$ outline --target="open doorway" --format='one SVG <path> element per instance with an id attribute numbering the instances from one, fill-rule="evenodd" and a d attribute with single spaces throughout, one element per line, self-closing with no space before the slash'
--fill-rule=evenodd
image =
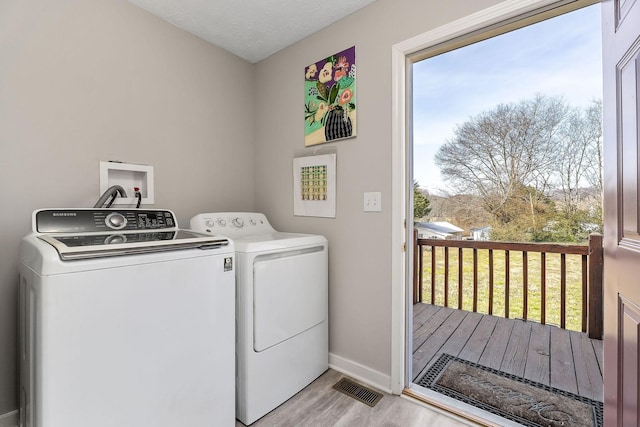
<path id="1" fill-rule="evenodd" d="M 540 2 L 531 2 L 528 11 L 516 10 L 515 5 L 513 11 L 507 12 L 504 10 L 496 11 L 496 16 L 491 18 L 483 17 L 475 17 L 476 20 L 471 19 L 466 23 L 458 22 L 449 29 L 450 33 L 448 36 L 444 34 L 447 31 L 435 32 L 427 36 L 422 40 L 416 40 L 410 41 L 415 44 L 411 48 L 411 42 L 398 47 L 398 54 L 402 52 L 404 57 L 404 72 L 400 75 L 396 74 L 396 78 L 395 83 L 404 84 L 403 90 L 413 86 L 413 92 L 409 89 L 404 93 L 408 100 L 413 100 L 407 102 L 406 105 L 413 105 L 414 109 L 411 114 L 406 115 L 412 118 L 412 122 L 406 121 L 398 125 L 395 136 L 403 140 L 407 143 L 403 148 L 407 150 L 404 155 L 405 161 L 403 165 L 406 171 L 404 184 L 404 190 L 410 190 L 404 193 L 407 194 L 411 189 L 412 185 L 416 179 L 421 184 L 420 172 L 418 169 L 418 161 L 420 154 L 416 148 L 417 144 L 417 139 L 421 137 L 419 130 L 411 125 L 416 122 L 418 114 L 415 109 L 416 101 L 416 89 L 418 84 L 416 80 L 420 73 L 416 68 L 417 61 L 443 54 L 445 52 L 451 52 L 463 46 L 493 37 L 499 34 L 539 22 L 569 12 L 577 14 L 587 12 L 589 8 L 599 9 L 599 5 L 591 6 L 594 2 L 583 2 L 579 5 L 574 4 L 564 8 L 549 8 L 541 12 L 538 8 Z M 446 407 L 447 406 L 446 399 L 441 399 L 428 391 L 426 391 L 420 386 L 415 386 L 415 381 L 427 371 L 427 365 L 437 359 L 438 351 L 434 350 L 435 340 L 428 345 L 429 351 L 433 351 L 433 357 L 427 356 L 422 357 L 425 366 L 415 366 L 416 361 L 421 358 L 416 359 L 413 354 L 416 349 L 412 332 L 426 325 L 423 329 L 423 334 L 432 335 L 438 329 L 432 324 L 428 324 L 429 320 L 441 325 L 445 325 L 445 320 L 458 317 L 454 322 L 455 326 L 445 326 L 451 329 L 445 332 L 450 337 L 457 334 L 460 339 L 467 340 L 464 342 L 454 343 L 445 337 L 439 345 L 444 349 L 448 349 L 447 353 L 455 353 L 454 356 L 462 356 L 466 348 L 467 356 L 472 352 L 476 353 L 474 362 L 482 361 L 487 365 L 493 368 L 500 368 L 500 362 L 495 359 L 505 360 L 509 364 L 521 364 L 517 369 L 526 370 L 527 355 L 523 354 L 525 359 L 518 362 L 514 362 L 514 354 L 509 354 L 506 352 L 499 354 L 484 353 L 484 359 L 482 359 L 482 354 L 484 349 L 482 340 L 488 339 L 488 336 L 479 337 L 480 335 L 473 337 L 473 332 L 478 331 L 482 328 L 494 330 L 503 335 L 505 333 L 499 328 L 506 328 L 510 331 L 514 331 L 514 326 L 503 324 L 497 321 L 491 325 L 489 321 L 484 321 L 482 315 L 468 317 L 465 315 L 445 313 L 443 310 L 430 311 L 426 310 L 421 305 L 418 313 L 414 313 L 414 307 L 411 300 L 407 300 L 407 310 L 405 320 L 410 327 L 405 336 L 407 342 L 405 356 L 407 357 L 406 370 L 403 372 L 405 381 L 410 391 L 414 394 L 426 396 L 427 400 L 433 401 L 446 402 L 441 404 Z M 527 326 L 523 329 L 528 330 L 529 335 L 525 336 L 523 330 L 518 330 L 522 341 L 540 340 L 551 339 L 545 338 L 545 334 L 554 334 L 558 331 L 546 331 L 540 330 L 536 327 Z M 562 335 L 559 340 L 569 342 L 569 346 L 565 350 L 569 351 L 580 346 L 581 338 L 573 338 L 569 335 Z M 410 247 L 404 262 L 405 270 L 416 272 L 413 268 L 414 256 Z M 592 347 L 593 357 L 596 364 L 596 369 L 601 366 L 601 358 L 602 348 L 596 349 Z M 527 96 L 510 93 L 516 97 L 510 100 L 500 101 L 497 103 L 513 103 L 527 98 Z M 525 315 L 521 316 L 513 315 L 509 316 L 508 301 L 507 308 L 503 308 L 502 317 L 523 317 L 527 320 L 527 308 L 525 308 Z M 413 206 L 410 202 L 403 205 L 406 210 L 407 218 L 411 218 L 413 210 Z M 598 10 L 590 12 L 596 17 L 595 23 L 599 26 L 593 30 L 599 33 L 599 27 L 600 15 Z M 553 74 L 559 70 L 551 69 L 547 70 L 549 74 L 549 79 L 557 80 L 557 76 Z M 462 255 L 462 248 L 456 247 L 452 254 L 452 258 Z M 602 387 L 600 383 L 599 389 L 591 393 L 590 397 L 598 397 L 598 393 L 602 396 Z M 468 329 L 470 334 L 465 338 L 460 338 L 462 335 L 459 328 Z M 481 114 L 482 110 L 469 113 L 465 116 L 463 115 L 463 120 L 470 116 Z M 577 375 L 575 371 L 572 373 L 576 382 L 576 392 L 580 386 L 579 382 L 581 378 L 575 379 Z M 528 81 L 533 87 L 534 94 L 542 92 L 540 89 L 536 90 L 534 82 Z M 446 106 L 441 104 L 437 108 L 437 113 L 442 113 Z M 531 256 L 522 261 L 519 268 L 522 269 L 524 264 L 530 261 Z M 457 271 L 453 271 L 452 275 L 462 275 L 462 267 Z M 540 374 L 536 379 L 542 379 L 550 374 L 541 374 L 538 371 L 536 374 Z M 422 324 L 414 323 L 414 318 L 417 316 L 421 319 L 417 322 L 425 322 Z M 412 236 L 405 232 L 406 241 L 410 241 Z M 589 101 L 597 101 L 598 96 L 591 96 Z M 517 50 L 513 54 L 522 54 L 525 49 Z M 463 224 L 468 227 L 459 227 L 468 232 L 470 228 L 467 224 Z M 589 5 L 587 9 L 572 12 L 578 8 L 581 8 Z M 472 262 L 477 262 L 473 256 L 466 258 Z M 462 106 L 458 105 L 458 109 L 465 111 L 466 105 Z M 557 384 L 550 379 L 546 382 L 551 385 Z M 497 60 L 494 64 L 496 68 L 500 67 L 499 62 Z M 454 299 L 458 297 L 454 288 L 453 295 Z M 402 58 L 398 58 L 395 64 L 400 64 Z M 451 73 L 447 77 L 449 80 L 453 80 Z M 404 276 L 409 278 L 413 275 L 409 273 Z M 562 41 L 562 32 L 558 39 Z M 517 258 L 521 259 L 522 255 L 519 253 Z M 547 354 L 538 354 L 544 358 Z M 462 202 L 468 207 L 469 202 Z M 554 362 L 548 361 L 549 367 Z M 531 338 L 532 329 L 535 336 Z M 484 42 L 480 42 L 475 45 L 479 46 Z M 426 340 L 423 340 L 420 344 L 425 344 Z M 530 305 L 537 302 L 529 301 Z M 454 260 L 454 265 L 458 265 L 456 260 Z M 518 349 L 512 347 L 513 352 Z M 535 263 L 539 264 L 541 262 L 536 260 Z M 440 123 L 444 121 L 439 117 Z M 469 341 L 475 339 L 476 343 Z M 569 30 L 565 25 L 564 30 Z M 564 34 L 568 39 L 569 34 Z M 424 41 L 430 37 L 430 41 Z M 464 71 L 470 72 L 470 68 Z M 488 102 L 492 102 L 488 99 L 484 100 Z M 456 108 L 456 104 L 450 107 Z M 443 257 L 446 256 L 443 249 Z M 507 269 L 507 277 L 510 275 Z M 451 134 L 452 140 L 455 135 Z M 415 294 L 416 290 L 414 287 L 413 291 Z M 600 382 L 601 382 L 601 370 L 600 372 Z M 522 2 L 517 6 L 522 6 Z M 558 47 L 562 49 L 562 44 Z M 494 75 L 498 72 L 494 70 Z M 449 89 L 449 94 L 453 96 Z M 490 112 L 491 107 L 487 107 Z M 408 220 L 407 224 L 412 224 Z M 516 288 L 521 288 L 520 284 Z M 411 294 L 411 290 L 406 293 Z M 462 125 L 465 123 L 456 123 Z M 556 323 L 548 321 L 547 323 Z M 594 78 L 598 79 L 599 75 Z M 477 304 L 476 300 L 473 305 Z M 506 343 L 504 348 L 507 349 Z M 423 44 L 418 48 L 419 44 Z M 570 59 L 568 55 L 566 59 Z M 461 66 L 465 66 L 463 62 Z M 534 95 L 531 99 L 535 99 Z M 465 344 L 473 344 L 465 346 Z M 593 381 L 597 384 L 597 380 Z M 468 104 L 471 104 L 470 99 Z M 558 96 L 554 94 L 551 96 Z"/>

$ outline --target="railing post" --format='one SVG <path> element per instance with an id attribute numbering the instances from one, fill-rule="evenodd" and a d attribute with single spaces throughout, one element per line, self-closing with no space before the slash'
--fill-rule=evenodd
<path id="1" fill-rule="evenodd" d="M 420 277 L 419 270 L 423 267 L 419 261 L 419 255 L 420 247 L 418 244 L 418 229 L 414 227 L 413 232 L 413 293 L 413 302 L 414 304 L 418 303 L 422 301 L 422 287 L 420 281 Z"/>
<path id="2" fill-rule="evenodd" d="M 601 234 L 594 233 L 590 235 L 589 240 L 588 295 L 588 337 L 594 339 L 603 339 L 603 238 Z"/>

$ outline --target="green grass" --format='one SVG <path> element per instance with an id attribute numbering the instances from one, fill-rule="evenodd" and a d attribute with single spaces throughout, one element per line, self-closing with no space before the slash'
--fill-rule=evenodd
<path id="1" fill-rule="evenodd" d="M 541 322 L 541 254 L 528 252 L 528 309 L 526 315 L 523 311 L 523 257 L 521 251 L 509 251 L 510 264 L 509 303 L 509 318 L 526 318 L 537 322 Z M 582 331 L 582 255 L 566 255 L 566 329 Z M 560 325 L 561 255 L 548 253 L 546 257 L 546 324 Z M 493 315 L 505 317 L 505 250 L 493 250 L 494 274 L 494 294 Z M 489 314 L 489 250 L 478 250 L 478 313 Z M 473 311 L 473 249 L 463 249 L 463 284 L 462 288 L 463 310 Z M 458 308 L 458 248 L 449 248 L 449 280 L 448 307 Z M 436 305 L 444 305 L 444 248 L 436 248 L 436 274 L 435 301 Z M 431 302 L 431 250 L 425 250 L 423 257 L 423 289 L 422 294 L 423 302 Z"/>

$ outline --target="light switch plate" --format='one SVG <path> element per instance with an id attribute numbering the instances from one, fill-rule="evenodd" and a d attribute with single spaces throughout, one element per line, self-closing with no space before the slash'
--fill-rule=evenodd
<path id="1" fill-rule="evenodd" d="M 381 212 L 381 192 L 364 192 L 364 204 L 363 208 L 365 212 Z"/>

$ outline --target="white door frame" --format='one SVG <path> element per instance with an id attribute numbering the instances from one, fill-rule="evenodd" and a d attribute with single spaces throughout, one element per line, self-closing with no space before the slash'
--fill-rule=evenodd
<path id="1" fill-rule="evenodd" d="M 401 394 L 404 388 L 408 388 L 412 382 L 409 376 L 411 369 L 409 356 L 412 320 L 409 315 L 412 298 L 411 291 L 411 283 L 413 251 L 411 227 L 405 227 L 405 219 L 409 219 L 410 205 L 409 190 L 412 190 L 411 130 L 410 125 L 411 101 L 411 58 L 420 51 L 468 34 L 551 5 L 568 3 L 566 0 L 507 0 L 496 5 L 427 32 L 392 46 L 392 308 L 391 391 L 395 394 Z"/>

